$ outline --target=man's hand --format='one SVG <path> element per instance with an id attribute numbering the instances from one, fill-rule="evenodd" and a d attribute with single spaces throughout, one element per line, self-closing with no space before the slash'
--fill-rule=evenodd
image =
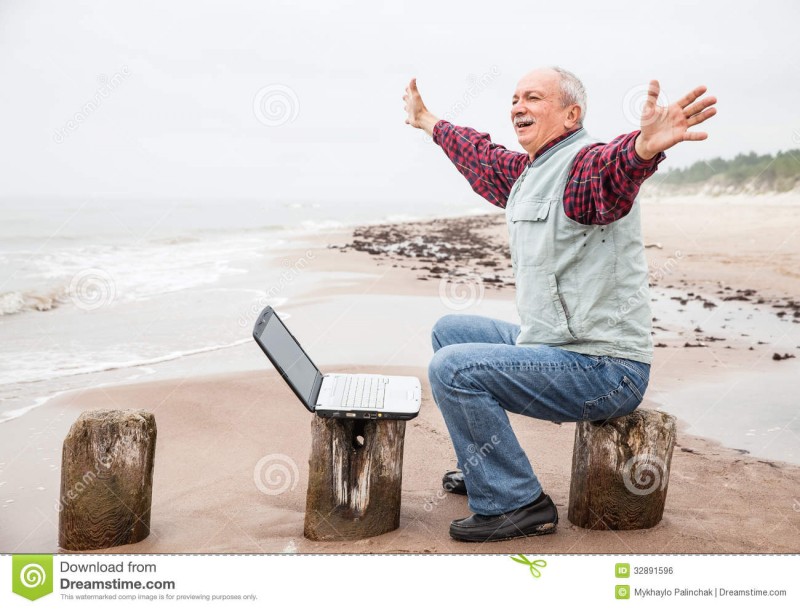
<path id="1" fill-rule="evenodd" d="M 429 112 L 425 106 L 416 85 L 416 78 L 412 78 L 405 90 L 405 94 L 403 97 L 405 104 L 404 108 L 407 113 L 406 123 L 414 127 L 423 129 L 428 135 L 432 137 L 434 127 L 439 119 Z"/>
<path id="2" fill-rule="evenodd" d="M 689 93 L 676 103 L 666 107 L 656 105 L 660 89 L 659 82 L 654 80 L 649 83 L 647 99 L 642 110 L 641 125 L 641 132 L 637 137 L 635 144 L 636 153 L 645 161 L 683 141 L 698 141 L 707 139 L 708 134 L 704 132 L 691 132 L 687 129 L 705 121 L 716 114 L 716 108 L 712 107 L 717 101 L 715 97 L 708 97 L 698 100 L 707 90 L 705 86 L 699 86 Z"/>

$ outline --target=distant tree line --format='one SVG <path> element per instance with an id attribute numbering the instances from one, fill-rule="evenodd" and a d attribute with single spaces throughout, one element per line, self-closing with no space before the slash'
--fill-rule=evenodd
<path id="1" fill-rule="evenodd" d="M 680 169 L 670 169 L 665 172 L 659 172 L 648 183 L 649 189 L 661 192 L 705 192 L 713 194 L 748 192 L 785 192 L 800 186 L 800 148 L 774 154 L 759 155 L 754 152 L 747 154 L 740 154 L 728 160 L 717 157 L 706 161 L 699 161 L 686 168 Z"/>

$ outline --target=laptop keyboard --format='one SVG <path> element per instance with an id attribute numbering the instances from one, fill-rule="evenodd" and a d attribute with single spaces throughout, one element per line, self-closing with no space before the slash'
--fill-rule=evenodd
<path id="1" fill-rule="evenodd" d="M 380 409 L 384 407 L 385 388 L 390 378 L 383 376 L 366 376 L 350 375 L 343 377 L 337 377 L 335 383 L 333 394 L 335 401 L 337 396 L 341 397 L 340 403 L 331 405 L 348 408 L 376 408 Z"/>

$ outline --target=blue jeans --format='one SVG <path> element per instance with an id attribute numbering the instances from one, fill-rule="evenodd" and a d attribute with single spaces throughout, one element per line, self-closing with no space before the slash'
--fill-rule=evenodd
<path id="1" fill-rule="evenodd" d="M 640 404 L 648 384 L 650 365 L 639 362 L 607 356 L 584 355 L 549 346 L 515 346 L 515 340 L 521 329 L 519 325 L 479 316 L 450 314 L 438 320 L 432 331 L 433 357 L 429 366 L 429 378 L 433 396 L 443 416 L 453 443 L 459 467 L 464 473 L 470 511 L 478 514 L 493 515 L 508 512 L 530 503 L 540 494 L 542 488 L 509 422 L 507 411 L 553 422 L 600 421 L 629 414 Z"/>

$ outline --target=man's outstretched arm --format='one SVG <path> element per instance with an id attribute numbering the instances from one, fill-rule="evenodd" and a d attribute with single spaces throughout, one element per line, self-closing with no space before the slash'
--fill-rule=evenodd
<path id="1" fill-rule="evenodd" d="M 496 206 L 504 208 L 512 186 L 523 170 L 528 159 L 528 155 L 508 150 L 503 146 L 492 143 L 489 135 L 466 127 L 457 127 L 446 121 L 440 120 L 427 110 L 417 89 L 416 79 L 412 79 L 403 98 L 408 116 L 405 122 L 415 127 L 422 129 L 432 137 L 435 143 L 441 147 L 462 175 L 468 180 L 474 191 Z"/>
<path id="2" fill-rule="evenodd" d="M 655 172 L 658 164 L 665 158 L 664 151 L 683 141 L 699 141 L 708 138 L 707 133 L 687 131 L 692 127 L 705 121 L 716 114 L 716 97 L 699 98 L 707 91 L 704 86 L 697 87 L 674 104 L 665 107 L 656 105 L 660 89 L 658 81 L 651 81 L 641 119 L 641 130 L 617 138 L 608 144 L 598 144 L 584 148 L 576 157 L 565 193 L 565 207 L 569 216 L 582 224 L 608 224 L 623 217 L 629 213 L 641 184 Z"/>
<path id="3" fill-rule="evenodd" d="M 635 151 L 635 142 L 640 132 L 636 131 L 616 138 L 607 144 L 592 144 L 582 149 L 576 156 L 564 194 L 564 206 L 566 215 L 579 223 L 588 225 L 595 224 L 605 225 L 620 219 L 629 213 L 642 183 L 656 171 L 658 165 L 665 157 L 663 152 L 649 160 L 642 159 Z"/>

